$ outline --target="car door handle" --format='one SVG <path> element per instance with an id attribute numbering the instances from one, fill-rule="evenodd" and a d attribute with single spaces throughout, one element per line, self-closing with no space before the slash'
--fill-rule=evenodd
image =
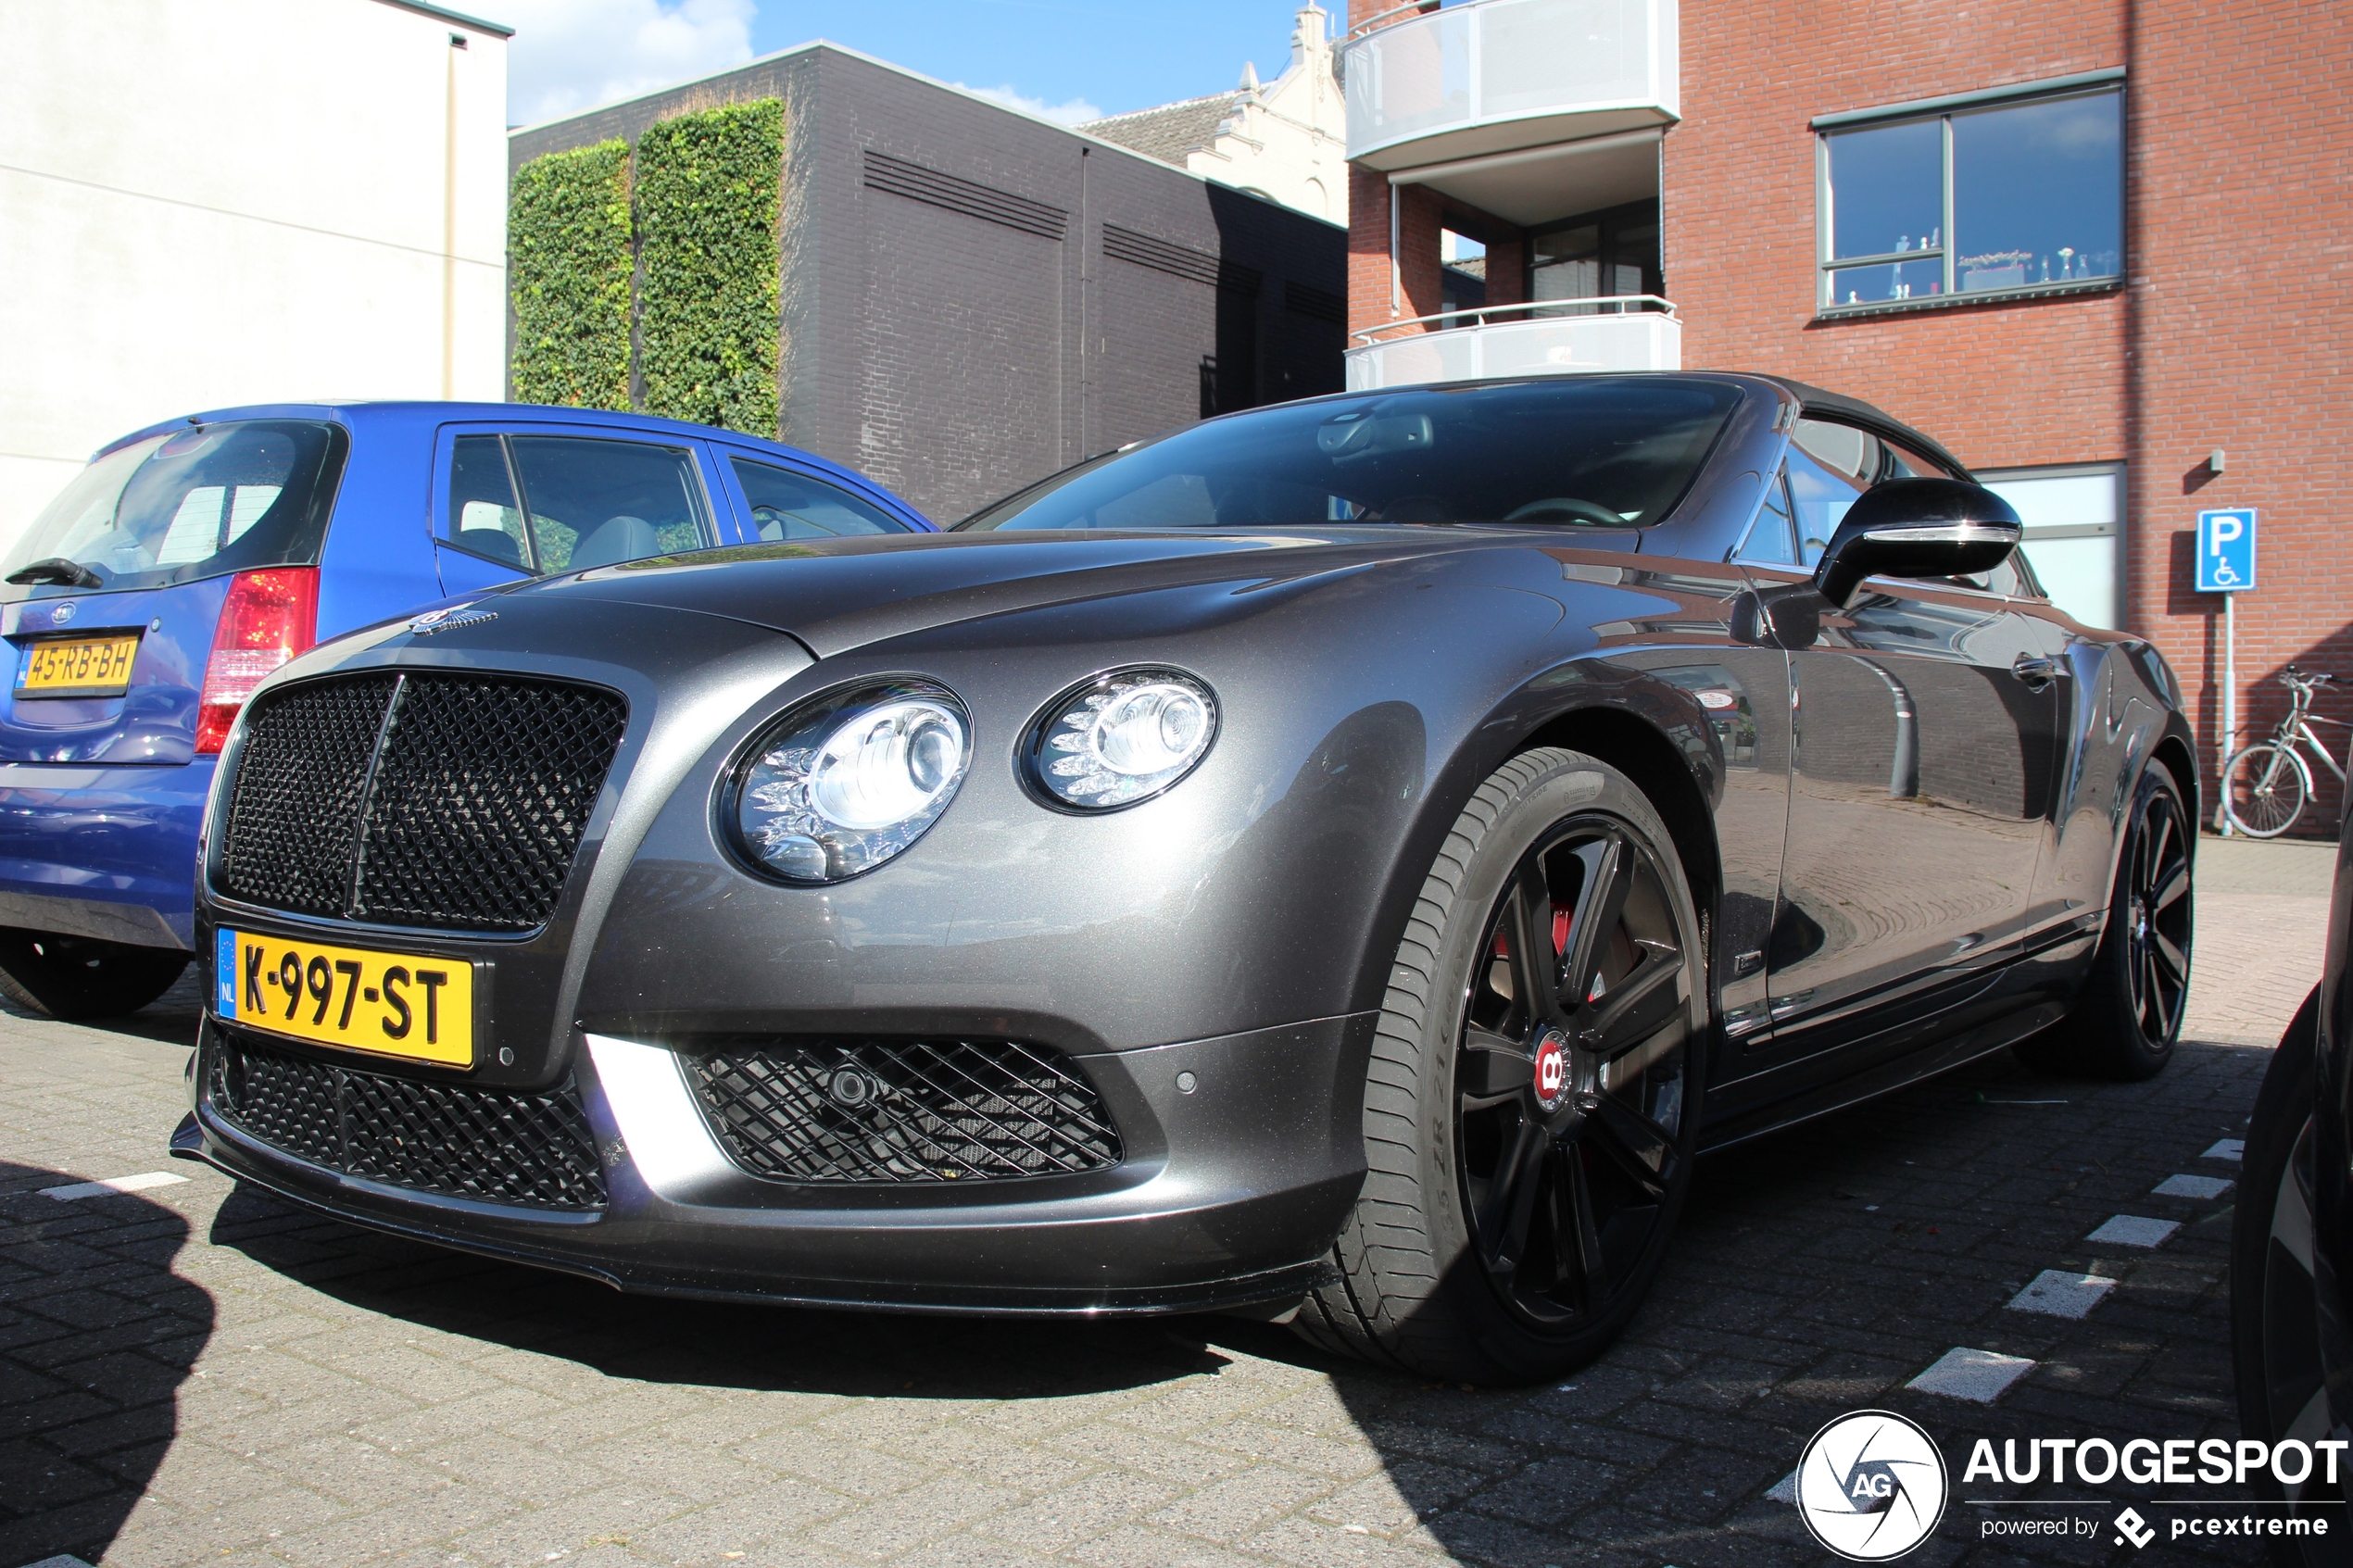
<path id="1" fill-rule="evenodd" d="M 2059 660 L 2050 658 L 2027 655 L 2020 655 L 2010 667 L 2013 675 L 2037 689 L 2052 682 L 2064 671 Z"/>

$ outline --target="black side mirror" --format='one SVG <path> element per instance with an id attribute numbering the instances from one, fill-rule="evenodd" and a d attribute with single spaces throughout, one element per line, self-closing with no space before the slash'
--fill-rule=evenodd
<path id="1" fill-rule="evenodd" d="M 1867 576 L 1951 577 L 1985 571 L 2006 560 L 2023 536 L 2020 518 L 2007 501 L 1983 487 L 1949 478 L 1908 477 L 1885 480 L 1863 494 L 1845 513 L 1818 563 L 1813 581 L 1822 596 L 1843 609 L 1850 605 Z"/>

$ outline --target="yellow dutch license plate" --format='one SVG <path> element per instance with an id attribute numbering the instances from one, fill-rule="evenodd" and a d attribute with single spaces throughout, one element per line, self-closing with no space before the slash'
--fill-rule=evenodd
<path id="1" fill-rule="evenodd" d="M 215 1012 L 227 1022 L 317 1044 L 463 1067 L 473 1066 L 473 972 L 468 962 L 268 937 L 225 929 L 217 931 Z"/>
<path id="2" fill-rule="evenodd" d="M 15 689 L 19 695 L 57 697 L 119 696 L 125 693 L 141 637 L 136 633 L 84 638 L 45 640 L 29 645 L 19 668 Z"/>

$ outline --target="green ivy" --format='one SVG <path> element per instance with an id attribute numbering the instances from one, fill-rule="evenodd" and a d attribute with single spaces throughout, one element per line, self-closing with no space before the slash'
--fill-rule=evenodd
<path id="1" fill-rule="evenodd" d="M 629 165 L 626 144 L 617 139 L 588 147 L 544 156 L 522 165 L 512 178 L 509 220 L 509 277 L 515 319 L 511 395 L 520 402 L 620 409 L 630 408 L 631 216 Z"/>
<path id="2" fill-rule="evenodd" d="M 779 429 L 780 216 L 785 127 L 783 103 L 774 98 L 717 107 L 661 121 L 644 132 L 635 150 L 635 197 L 641 264 L 638 367 L 647 412 L 774 437 Z"/>

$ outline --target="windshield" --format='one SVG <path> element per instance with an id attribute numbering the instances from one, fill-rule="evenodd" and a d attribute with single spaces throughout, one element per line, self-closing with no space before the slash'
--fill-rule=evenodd
<path id="1" fill-rule="evenodd" d="M 959 523 L 965 530 L 1253 528 L 1336 522 L 1518 523 L 1610 529 L 1641 528 L 1660 521 L 1680 499 L 1742 394 L 1729 383 L 1663 378 L 1566 377 L 1540 382 L 1410 389 L 1280 407 L 1212 421 L 1109 458 L 1082 464 Z"/>
<path id="2" fill-rule="evenodd" d="M 66 560 L 107 588 L 152 587 L 251 568 L 316 562 L 346 443 L 339 427 L 310 420 L 230 421 L 155 436 L 107 454 L 92 463 L 46 508 L 12 551 L 4 576 L 12 576 L 41 561 Z M 60 592 L 93 586 L 87 580 L 68 581 L 62 569 L 32 591 Z"/>

